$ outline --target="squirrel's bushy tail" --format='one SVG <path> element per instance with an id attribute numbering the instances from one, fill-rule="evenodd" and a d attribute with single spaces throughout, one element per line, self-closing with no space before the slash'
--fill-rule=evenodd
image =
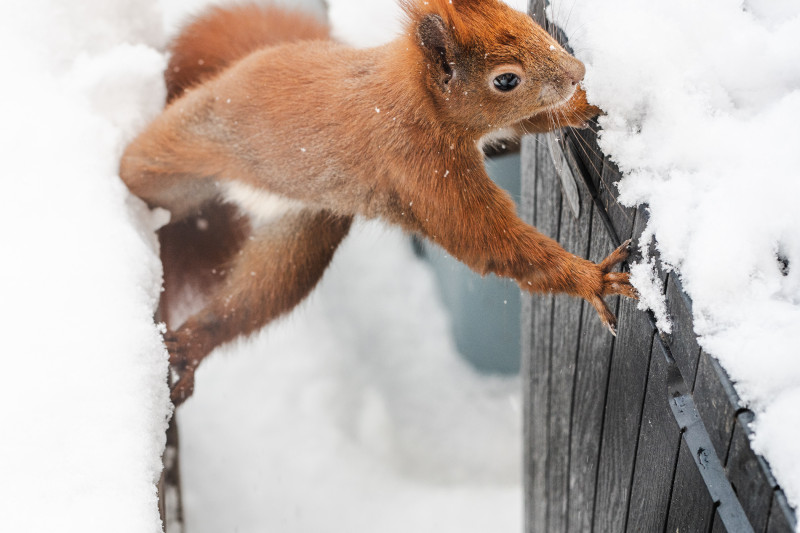
<path id="1" fill-rule="evenodd" d="M 168 93 L 167 103 L 183 94 L 184 90 L 214 76 L 239 59 L 260 48 L 285 42 L 329 38 L 329 27 L 312 15 L 275 6 L 261 6 L 253 4 L 211 8 L 190 22 L 169 45 L 171 56 L 165 75 Z"/>

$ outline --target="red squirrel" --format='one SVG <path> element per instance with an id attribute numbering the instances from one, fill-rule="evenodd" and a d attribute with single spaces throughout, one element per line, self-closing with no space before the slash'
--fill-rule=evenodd
<path id="1" fill-rule="evenodd" d="M 216 346 L 256 330 L 295 307 L 315 287 L 356 216 L 381 219 L 429 239 L 478 272 L 513 278 L 526 291 L 565 293 L 586 299 L 613 333 L 616 319 L 602 298 L 614 294 L 636 297 L 627 274 L 610 270 L 628 257 L 627 242 L 598 265 L 571 254 L 518 218 L 513 201 L 485 173 L 482 148 L 487 139 L 546 131 L 563 126 L 581 126 L 599 113 L 579 86 L 586 69 L 529 17 L 498 0 L 401 0 L 406 16 L 405 32 L 388 44 L 363 51 L 330 40 L 328 28 L 310 16 L 277 8 L 250 5 L 212 8 L 188 25 L 169 47 L 172 54 L 165 76 L 168 90 L 168 107 L 125 149 L 119 174 L 133 193 L 152 205 L 170 210 L 173 221 L 160 232 L 166 283 L 160 309 L 169 329 L 164 337 L 178 378 L 171 391 L 176 406 L 192 393 L 196 366 Z M 181 294 L 187 291 L 203 296 L 194 313 L 179 325 L 176 312 Z"/>

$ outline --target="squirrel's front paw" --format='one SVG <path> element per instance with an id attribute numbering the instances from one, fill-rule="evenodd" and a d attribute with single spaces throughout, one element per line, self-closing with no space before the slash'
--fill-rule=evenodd
<path id="1" fill-rule="evenodd" d="M 610 272 L 614 267 L 628 258 L 631 241 L 627 240 L 597 266 L 602 276 L 602 283 L 600 288 L 593 294 L 584 298 L 591 303 L 598 313 L 603 324 L 616 336 L 616 318 L 602 297 L 617 294 L 636 299 L 638 295 L 630 282 L 628 273 L 620 272 Z"/>

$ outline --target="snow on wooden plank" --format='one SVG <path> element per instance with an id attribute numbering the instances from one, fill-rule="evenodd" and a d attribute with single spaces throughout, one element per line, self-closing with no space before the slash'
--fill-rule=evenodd
<path id="1" fill-rule="evenodd" d="M 617 193 L 616 184 L 621 178 L 619 170 L 615 164 L 607 157 L 604 162 L 602 175 L 597 183 L 597 201 L 608 214 L 617 235 L 623 235 L 626 233 L 625 228 L 632 226 L 635 216 L 646 216 L 644 209 L 638 211 L 634 208 L 623 206 L 617 199 Z M 632 246 L 632 250 L 636 250 L 636 246 Z"/>
<path id="2" fill-rule="evenodd" d="M 700 350 L 693 327 L 692 311 L 675 274 L 669 276 L 667 283 L 667 309 L 673 325 L 672 332 L 668 337 L 670 349 L 687 384 L 691 390 L 694 384 Z"/>

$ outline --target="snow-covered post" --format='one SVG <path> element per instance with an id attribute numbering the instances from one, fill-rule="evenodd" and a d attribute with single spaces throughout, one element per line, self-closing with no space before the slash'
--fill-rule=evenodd
<path id="1" fill-rule="evenodd" d="M 676 275 L 658 268 L 655 285 L 671 319 L 671 332 L 657 330 L 653 315 L 639 310 L 635 301 L 615 299 L 610 303 L 619 320 L 618 337 L 611 337 L 584 302 L 560 296 L 523 296 L 522 343 L 525 432 L 525 532 L 694 530 L 699 531 L 794 531 L 796 521 L 783 494 L 762 458 L 752 451 L 748 436 L 749 411 L 742 409 L 725 372 L 714 359 L 700 349 L 694 333 L 691 304 Z M 647 221 L 647 210 L 624 207 L 618 202 L 615 184 L 620 178 L 619 170 L 599 149 L 594 128 L 523 139 L 522 217 L 561 243 L 567 250 L 597 261 L 612 251 L 622 240 L 633 238 L 636 251 Z M 547 28 L 545 0 L 531 0 L 530 14 Z M 660 265 L 648 238 L 645 248 Z"/>

